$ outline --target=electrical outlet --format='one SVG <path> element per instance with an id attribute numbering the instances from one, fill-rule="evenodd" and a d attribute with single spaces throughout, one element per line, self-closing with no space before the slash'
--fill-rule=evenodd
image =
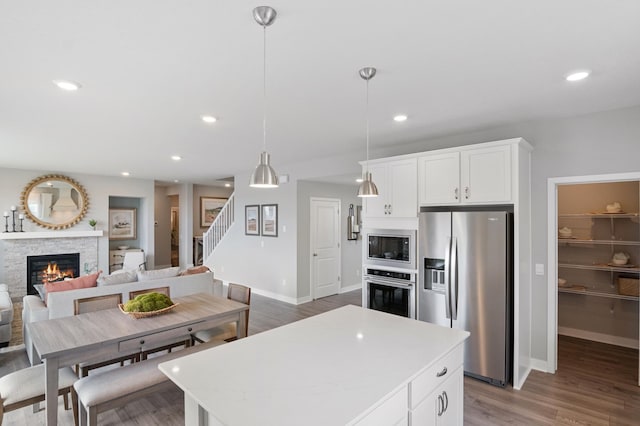
<path id="1" fill-rule="evenodd" d="M 545 269 L 544 264 L 535 264 L 535 274 L 541 276 L 543 276 L 545 273 Z"/>

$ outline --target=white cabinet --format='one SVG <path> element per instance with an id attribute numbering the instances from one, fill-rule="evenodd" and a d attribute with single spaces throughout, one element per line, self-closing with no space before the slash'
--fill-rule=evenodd
<path id="1" fill-rule="evenodd" d="M 390 217 L 395 218 L 417 218 L 417 161 L 414 157 L 409 159 L 399 160 L 369 164 L 368 169 L 372 176 L 373 181 L 378 189 L 378 197 L 365 198 L 365 217 L 374 218 Z"/>
<path id="2" fill-rule="evenodd" d="M 410 413 L 410 425 L 431 425 L 446 426 L 463 425 L 463 368 L 459 367 L 456 371 L 436 389 Z"/>
<path id="3" fill-rule="evenodd" d="M 475 148 L 467 147 L 457 150 L 434 151 L 419 158 L 419 205 L 485 204 L 507 203 L 512 201 L 512 151 L 511 144 Z"/>

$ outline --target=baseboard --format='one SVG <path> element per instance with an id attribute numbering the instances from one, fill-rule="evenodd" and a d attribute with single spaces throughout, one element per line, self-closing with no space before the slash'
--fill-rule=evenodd
<path id="1" fill-rule="evenodd" d="M 311 296 L 306 296 L 304 297 L 298 298 L 296 303 L 295 304 L 297 305 L 305 303 L 311 302 L 312 300 Z"/>
<path id="2" fill-rule="evenodd" d="M 340 288 L 339 293 L 340 294 L 362 289 L 362 283 L 359 283 L 355 284 L 347 286 Z"/>
<path id="3" fill-rule="evenodd" d="M 546 360 L 537 359 L 535 358 L 531 358 L 530 361 L 530 365 L 531 369 L 547 373 L 549 373 L 548 368 L 548 364 Z"/>
<path id="4" fill-rule="evenodd" d="M 286 296 L 265 290 L 260 289 L 256 288 L 252 288 L 252 293 L 258 294 L 258 295 L 266 297 L 287 303 L 291 304 L 296 305 L 300 303 L 305 303 L 303 302 L 299 302 L 300 299 L 297 299 L 292 297 Z"/>
<path id="5" fill-rule="evenodd" d="M 522 387 L 526 381 L 528 377 L 528 376 L 532 370 L 530 366 L 528 366 L 525 370 L 525 371 L 520 382 L 518 386 L 515 385 L 515 377 L 512 379 L 514 383 L 514 384 L 513 388 L 516 390 L 521 390 Z"/>
<path id="6" fill-rule="evenodd" d="M 154 268 L 157 269 L 164 269 L 172 267 L 171 264 L 167 264 L 165 265 L 154 265 Z"/>
<path id="7" fill-rule="evenodd" d="M 597 342 L 619 346 L 635 349 L 638 349 L 639 340 L 627 338 L 605 334 L 566 327 L 562 327 L 558 326 L 558 334 L 561 335 L 595 341 Z"/>

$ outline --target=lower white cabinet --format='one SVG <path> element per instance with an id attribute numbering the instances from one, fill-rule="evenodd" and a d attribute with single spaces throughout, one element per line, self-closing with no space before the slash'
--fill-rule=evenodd
<path id="1" fill-rule="evenodd" d="M 444 426 L 463 425 L 463 368 L 460 366 L 452 373 L 450 377 L 439 386 L 411 411 L 409 415 L 409 425 L 413 426 L 422 425 L 435 425 Z"/>

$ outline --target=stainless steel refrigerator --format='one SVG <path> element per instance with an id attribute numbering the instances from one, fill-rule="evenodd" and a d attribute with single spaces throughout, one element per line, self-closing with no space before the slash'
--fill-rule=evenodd
<path id="1" fill-rule="evenodd" d="M 422 211 L 420 215 L 418 237 L 419 282 L 418 289 L 418 320 L 469 331 L 471 336 L 466 340 L 464 350 L 464 373 L 501 387 L 510 382 L 512 366 L 512 289 L 513 285 L 512 260 L 512 214 L 508 211 L 441 211 Z"/>

